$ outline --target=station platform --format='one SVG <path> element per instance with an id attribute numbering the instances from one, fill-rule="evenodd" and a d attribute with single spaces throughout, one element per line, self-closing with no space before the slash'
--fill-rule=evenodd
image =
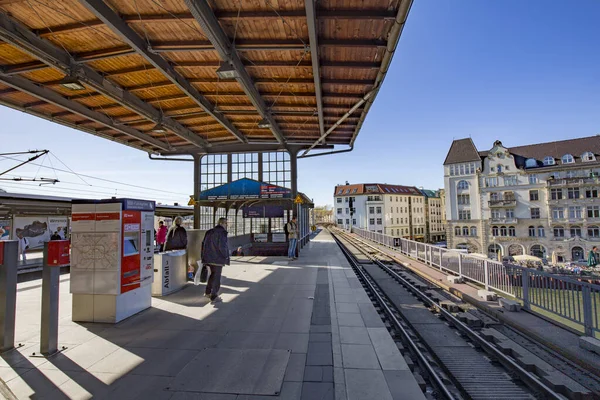
<path id="1" fill-rule="evenodd" d="M 418 260 L 410 258 L 403 254 L 370 241 L 370 244 L 381 249 L 388 254 L 393 254 L 393 257 L 421 277 L 434 282 L 439 286 L 470 304 L 484 310 L 492 316 L 515 329 L 524 333 L 532 339 L 541 343 L 566 358 L 600 376 L 600 355 L 580 347 L 579 340 L 583 333 L 578 333 L 573 330 L 564 328 L 549 320 L 535 314 L 522 310 L 518 312 L 510 312 L 501 307 L 497 301 L 487 301 L 479 297 L 477 292 L 480 288 L 468 283 L 452 283 L 447 280 L 447 274 Z M 363 239 L 356 236 L 357 239 Z"/>
<path id="2" fill-rule="evenodd" d="M 191 284 L 181 291 L 163 298 L 153 298 L 151 308 L 116 325 L 72 322 L 69 274 L 61 276 L 60 293 L 59 347 L 66 347 L 61 353 L 47 359 L 34 356 L 39 350 L 41 280 L 18 284 L 16 341 L 21 347 L 0 355 L 0 375 L 4 389 L 8 388 L 17 399 L 145 399 L 260 400 L 275 399 L 298 400 L 425 399 L 416 380 L 344 256 L 327 231 L 321 231 L 303 251 L 298 261 L 268 257 L 241 257 L 224 269 L 221 293 L 224 302 L 212 304 L 203 296 L 204 287 Z"/>

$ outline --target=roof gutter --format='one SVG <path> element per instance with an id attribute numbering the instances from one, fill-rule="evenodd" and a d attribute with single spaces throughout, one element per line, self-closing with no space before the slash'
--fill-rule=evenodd
<path id="1" fill-rule="evenodd" d="M 404 27 L 409 13 L 413 3 L 413 0 L 402 0 L 398 10 L 398 13 L 395 19 L 394 24 L 389 33 L 388 42 L 385 53 L 383 57 L 381 66 L 374 84 L 374 92 L 368 101 L 361 115 L 354 133 L 350 142 L 350 146 L 353 147 L 355 140 L 374 101 L 383 82 L 387 73 Z"/>
<path id="2" fill-rule="evenodd" d="M 148 153 L 149 158 L 150 160 L 165 161 L 176 161 L 189 162 L 193 162 L 194 160 L 195 159 L 190 159 L 171 157 L 154 157 L 152 153 Z"/>
<path id="3" fill-rule="evenodd" d="M 320 153 L 304 155 L 298 156 L 298 159 L 314 157 L 329 155 L 342 153 L 351 152 L 353 149 L 353 145 L 350 145 L 350 148 L 346 149 Z"/>

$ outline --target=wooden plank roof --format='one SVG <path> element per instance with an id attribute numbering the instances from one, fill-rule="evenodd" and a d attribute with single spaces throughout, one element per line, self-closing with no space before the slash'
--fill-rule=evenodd
<path id="1" fill-rule="evenodd" d="M 258 151 L 267 144 L 270 149 L 307 149 L 322 145 L 352 145 L 386 74 L 413 0 L 292 0 L 214 0 L 209 3 L 192 0 L 77 0 L 0 0 L 0 104 L 152 153 L 170 154 L 193 153 L 201 154 L 245 150 Z M 234 78 L 219 78 L 217 70 L 224 67 L 234 71 Z M 83 88 L 65 87 L 65 78 L 75 80 Z"/>

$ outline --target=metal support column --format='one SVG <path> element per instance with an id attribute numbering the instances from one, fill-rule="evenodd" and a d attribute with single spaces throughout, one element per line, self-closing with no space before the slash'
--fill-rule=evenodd
<path id="1" fill-rule="evenodd" d="M 18 241 L 15 240 L 11 241 L 0 241 L 0 351 L 3 352 L 14 348 L 15 325 L 16 307 L 17 281 L 18 247 Z"/>
<path id="2" fill-rule="evenodd" d="M 59 295 L 60 273 L 60 266 L 48 266 L 48 242 L 44 243 L 42 281 L 41 321 L 40 352 L 44 355 L 52 355 L 58 351 L 58 331 L 59 309 Z"/>
<path id="3" fill-rule="evenodd" d="M 196 202 L 194 206 L 194 229 L 200 229 L 201 219 L 199 200 L 201 189 L 201 175 L 200 171 L 201 165 L 201 156 L 195 154 L 193 163 L 194 167 L 194 191 L 193 195 Z"/>

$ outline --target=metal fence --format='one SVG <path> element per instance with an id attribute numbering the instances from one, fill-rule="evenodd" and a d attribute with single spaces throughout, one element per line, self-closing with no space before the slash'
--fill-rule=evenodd
<path id="1" fill-rule="evenodd" d="M 505 265 L 496 261 L 473 256 L 453 250 L 446 249 L 423 243 L 356 228 L 351 231 L 359 236 L 390 248 L 442 271 L 458 276 L 492 290 L 521 300 L 525 309 L 553 319 L 569 327 L 584 331 L 586 335 L 594 337 L 600 333 L 600 308 L 600 286 L 572 278 L 514 265 Z"/>

